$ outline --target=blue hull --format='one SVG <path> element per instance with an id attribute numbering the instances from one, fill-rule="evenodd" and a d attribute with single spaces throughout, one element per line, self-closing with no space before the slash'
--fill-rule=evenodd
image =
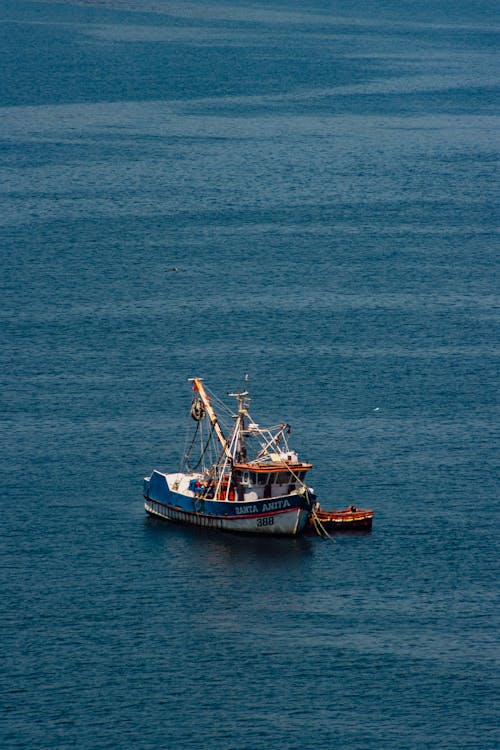
<path id="1" fill-rule="evenodd" d="M 295 536 L 303 530 L 309 517 L 311 505 L 316 498 L 311 493 L 307 496 L 295 493 L 275 498 L 252 500 L 247 502 L 210 500 L 171 490 L 167 481 L 167 475 L 153 470 L 152 476 L 144 480 L 145 509 L 151 515 L 173 521 L 199 526 L 252 534 L 279 535 Z"/>

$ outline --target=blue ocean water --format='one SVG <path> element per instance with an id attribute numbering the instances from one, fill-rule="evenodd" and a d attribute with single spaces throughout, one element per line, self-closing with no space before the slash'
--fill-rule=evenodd
<path id="1" fill-rule="evenodd" d="M 499 309 L 498 280 L 498 18 L 494 2 L 351 2 L 98 0 L 50 3 L 0 0 L 1 318 L 2 479 L 1 746 L 7 748 L 135 748 L 421 750 L 427 748 L 490 750 L 498 747 L 498 399 Z M 253 414 L 261 423 L 291 422 L 293 446 L 315 465 L 310 479 L 324 507 L 369 506 L 376 514 L 371 534 L 336 536 L 334 541 L 244 538 L 155 523 L 144 517 L 141 479 L 153 468 L 176 469 L 183 448 L 191 393 L 186 378 L 199 374 L 219 396 L 239 387 L 249 372 Z"/>

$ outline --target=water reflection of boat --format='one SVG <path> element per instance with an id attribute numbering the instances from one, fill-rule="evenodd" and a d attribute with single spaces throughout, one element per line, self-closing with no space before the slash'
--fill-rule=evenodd
<path id="1" fill-rule="evenodd" d="M 316 497 L 312 489 L 304 482 L 312 464 L 300 461 L 295 451 L 289 448 L 287 437 L 291 428 L 285 423 L 262 429 L 251 417 L 248 411 L 248 390 L 230 395 L 236 397 L 238 405 L 237 414 L 233 414 L 213 393 L 209 395 L 201 378 L 191 378 L 194 394 L 189 412 L 197 426 L 178 472 L 166 473 L 155 470 L 144 481 L 145 510 L 153 516 L 210 529 L 228 530 L 254 534 L 295 536 L 303 531 L 316 503 Z M 227 411 L 234 424 L 229 429 L 215 411 L 214 404 L 220 412 Z"/>

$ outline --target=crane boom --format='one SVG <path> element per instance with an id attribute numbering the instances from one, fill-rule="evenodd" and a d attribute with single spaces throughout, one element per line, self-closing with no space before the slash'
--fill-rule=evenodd
<path id="1" fill-rule="evenodd" d="M 196 377 L 188 379 L 193 382 L 193 387 L 198 393 L 202 401 L 211 423 L 224 450 L 226 457 L 232 460 L 232 456 L 229 445 L 222 431 L 218 421 L 217 416 L 211 405 L 210 400 L 204 388 L 203 383 L 201 378 Z"/>

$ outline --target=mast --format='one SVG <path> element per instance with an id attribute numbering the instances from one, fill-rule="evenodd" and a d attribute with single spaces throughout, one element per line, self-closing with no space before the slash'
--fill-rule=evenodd
<path id="1" fill-rule="evenodd" d="M 238 414 L 236 418 L 236 423 L 234 433 L 237 442 L 235 442 L 234 449 L 235 457 L 239 460 L 245 460 L 246 456 L 246 448 L 244 439 L 245 423 L 245 417 L 248 417 L 247 402 L 248 390 L 244 390 L 243 392 L 233 393 L 228 393 L 228 395 L 236 398 L 238 402 Z M 245 375 L 245 383 L 248 383 L 248 375 Z"/>
<path id="2" fill-rule="evenodd" d="M 227 459 L 232 459 L 232 457 L 229 445 L 222 431 L 218 422 L 217 416 L 211 405 L 210 400 L 204 388 L 201 378 L 196 377 L 188 379 L 193 383 L 193 389 L 197 391 L 202 401 L 211 423 L 224 450 Z"/>

